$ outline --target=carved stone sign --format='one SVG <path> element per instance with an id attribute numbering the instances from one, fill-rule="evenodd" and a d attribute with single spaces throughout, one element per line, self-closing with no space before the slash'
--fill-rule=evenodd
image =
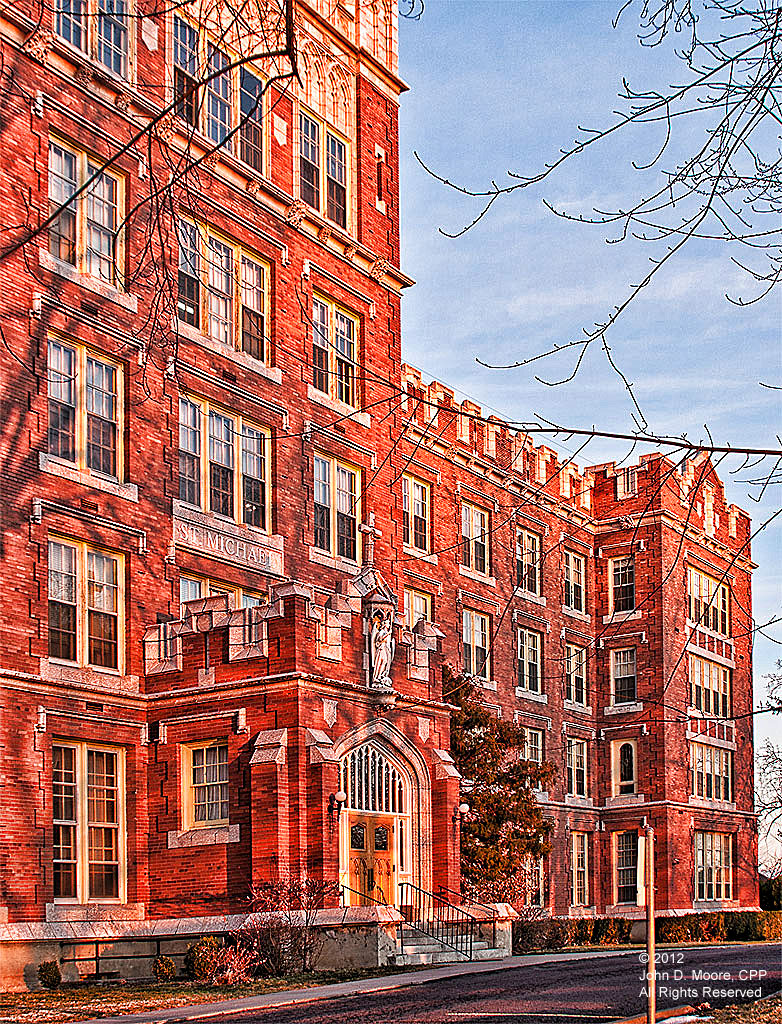
<path id="1" fill-rule="evenodd" d="M 280 576 L 284 576 L 284 546 L 282 536 L 266 535 L 245 529 L 229 522 L 219 521 L 212 516 L 207 515 L 174 500 L 174 542 L 177 547 L 184 548 L 224 561 Z"/>

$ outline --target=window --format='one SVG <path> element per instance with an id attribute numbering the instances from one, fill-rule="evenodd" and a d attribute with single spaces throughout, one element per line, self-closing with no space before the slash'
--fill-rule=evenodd
<path id="1" fill-rule="evenodd" d="M 635 607 L 635 594 L 634 561 L 632 557 L 611 559 L 611 609 L 612 613 L 633 611 Z"/>
<path id="2" fill-rule="evenodd" d="M 461 528 L 462 544 L 462 565 L 479 574 L 487 575 L 489 571 L 488 543 L 489 537 L 489 515 L 486 511 L 471 504 L 463 503 L 461 509 L 462 524 Z"/>
<path id="3" fill-rule="evenodd" d="M 117 287 L 121 284 L 122 238 L 119 226 L 124 196 L 123 179 L 107 170 L 100 170 L 103 161 L 71 148 L 56 140 L 49 140 L 49 214 L 57 216 L 49 228 L 49 252 L 59 260 L 74 267 L 80 272 L 89 274 Z M 75 191 L 90 179 L 91 185 L 74 199 Z"/>
<path id="4" fill-rule="evenodd" d="M 430 594 L 406 587 L 404 591 L 404 605 L 405 623 L 411 629 L 418 621 L 422 620 L 432 621 L 432 599 Z"/>
<path id="5" fill-rule="evenodd" d="M 613 768 L 613 795 L 628 795 L 636 793 L 636 746 L 634 741 L 617 741 L 612 744 Z"/>
<path id="6" fill-rule="evenodd" d="M 535 631 L 519 627 L 517 633 L 518 688 L 537 693 L 542 693 L 542 635 Z"/>
<path id="7" fill-rule="evenodd" d="M 586 797 L 587 791 L 587 774 L 586 770 L 587 748 L 587 741 L 568 737 L 567 742 L 567 794 Z"/>
<path id="8" fill-rule="evenodd" d="M 524 727 L 524 744 L 522 750 L 522 757 L 526 760 L 541 764 L 543 760 L 543 732 L 539 730 Z"/>
<path id="9" fill-rule="evenodd" d="M 125 846 L 124 751 L 67 741 L 55 741 L 52 748 L 53 868 L 53 892 L 55 900 L 85 903 L 92 901 L 124 902 Z"/>
<path id="10" fill-rule="evenodd" d="M 724 636 L 730 636 L 730 616 L 729 589 L 727 584 L 723 584 L 692 567 L 688 567 L 687 574 L 688 598 L 688 616 L 690 620 Z"/>
<path id="11" fill-rule="evenodd" d="M 543 857 L 535 857 L 528 854 L 524 859 L 521 866 L 521 880 L 522 884 L 521 901 L 523 905 L 528 906 L 540 907 L 544 906 L 545 890 L 544 862 Z"/>
<path id="12" fill-rule="evenodd" d="M 268 598 L 265 594 L 236 587 L 222 582 L 199 577 L 180 575 L 179 589 L 180 607 L 180 615 L 185 603 L 205 597 L 225 594 L 229 597 L 229 607 L 238 608 L 254 607 L 267 603 Z"/>
<path id="13" fill-rule="evenodd" d="M 731 713 L 731 680 L 730 669 L 690 653 L 689 663 L 691 694 L 691 704 L 695 709 L 716 717 L 729 718 Z"/>
<path id="14" fill-rule="evenodd" d="M 571 832 L 571 885 L 570 902 L 572 906 L 587 906 L 589 897 L 588 884 L 588 837 L 586 833 L 580 832 Z"/>
<path id="15" fill-rule="evenodd" d="M 403 545 L 428 554 L 430 548 L 430 485 L 406 474 L 402 478 L 403 504 Z"/>
<path id="16" fill-rule="evenodd" d="M 691 794 L 699 798 L 727 802 L 732 801 L 733 785 L 733 751 L 698 743 L 690 743 L 690 768 Z"/>
<path id="17" fill-rule="evenodd" d="M 612 664 L 612 695 L 614 704 L 633 703 L 637 697 L 636 652 L 634 648 L 615 650 L 611 652 Z"/>
<path id="18" fill-rule="evenodd" d="M 315 389 L 347 405 L 355 407 L 358 401 L 357 370 L 358 320 L 349 313 L 329 300 L 315 297 L 313 301 L 312 328 L 312 365 L 313 373 L 312 384 Z"/>
<path id="19" fill-rule="evenodd" d="M 616 904 L 638 904 L 638 834 L 635 830 L 616 833 L 615 840 L 616 888 Z"/>
<path id="20" fill-rule="evenodd" d="M 535 595 L 540 595 L 540 566 L 542 545 L 540 535 L 525 529 L 518 529 L 516 535 L 516 587 Z"/>
<path id="21" fill-rule="evenodd" d="M 572 552 L 564 551 L 564 607 L 580 612 L 585 612 L 584 589 L 584 558 Z"/>
<path id="22" fill-rule="evenodd" d="M 632 467 L 627 467 L 617 471 L 616 476 L 616 498 L 619 500 L 637 495 L 637 469 Z"/>
<path id="23" fill-rule="evenodd" d="M 348 150 L 347 143 L 322 122 L 309 113 L 301 110 L 299 119 L 300 173 L 300 196 L 304 203 L 344 229 L 347 227 L 347 184 Z M 325 196 L 323 186 L 325 180 Z"/>
<path id="24" fill-rule="evenodd" d="M 729 900 L 733 899 L 732 886 L 732 835 L 723 833 L 696 831 L 694 835 L 695 857 L 695 900 Z"/>
<path id="25" fill-rule="evenodd" d="M 490 680 L 489 647 L 489 619 L 487 615 L 468 609 L 464 609 L 462 615 L 463 628 L 464 670 L 466 675 L 485 680 Z"/>
<path id="26" fill-rule="evenodd" d="M 356 561 L 358 556 L 358 525 L 360 513 L 360 500 L 357 493 L 359 470 L 327 456 L 314 455 L 314 546 L 322 551 L 335 552 L 340 557 Z"/>
<path id="27" fill-rule="evenodd" d="M 202 400 L 180 397 L 179 406 L 179 500 L 238 522 L 268 531 L 270 522 L 270 496 L 268 484 L 268 463 L 270 448 L 270 435 L 268 430 L 247 423 L 240 417 L 217 410 Z"/>
<path id="28" fill-rule="evenodd" d="M 56 34 L 82 52 L 89 53 L 107 69 L 120 77 L 128 77 L 129 45 L 129 5 L 127 0 L 54 0 L 54 25 Z"/>
<path id="29" fill-rule="evenodd" d="M 224 743 L 215 742 L 182 747 L 183 805 L 183 829 L 200 828 L 228 824 L 229 814 L 228 746 Z"/>
<path id="30" fill-rule="evenodd" d="M 269 272 L 268 265 L 240 247 L 211 233 L 206 228 L 181 219 L 177 224 L 179 250 L 177 315 L 180 322 L 196 328 L 216 342 L 239 350 L 261 362 L 268 362 L 270 356 L 266 318 Z"/>
<path id="31" fill-rule="evenodd" d="M 81 347 L 59 339 L 50 339 L 48 345 L 48 454 L 104 476 L 118 478 L 121 461 L 122 414 L 121 389 L 121 370 L 117 365 Z"/>
<path id="32" fill-rule="evenodd" d="M 122 668 L 123 654 L 121 642 L 124 630 L 122 556 L 98 550 L 78 542 L 50 538 L 48 548 L 48 652 L 50 658 L 82 665 L 118 670 Z"/>
<path id="33" fill-rule="evenodd" d="M 261 77 L 249 66 L 230 67 L 235 59 L 209 41 L 205 32 L 200 32 L 179 16 L 173 15 L 173 89 L 176 114 L 191 127 L 201 131 L 215 146 L 224 146 L 257 172 L 262 172 L 264 163 L 263 110 L 265 85 Z M 205 84 L 198 84 L 203 77 Z"/>
<path id="34" fill-rule="evenodd" d="M 586 659 L 587 652 L 585 648 L 570 644 L 565 644 L 565 665 L 566 699 L 571 702 L 583 706 L 587 706 Z"/>

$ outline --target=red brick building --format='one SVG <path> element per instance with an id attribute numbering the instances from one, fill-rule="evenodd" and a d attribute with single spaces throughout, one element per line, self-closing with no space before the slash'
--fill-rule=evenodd
<path id="1" fill-rule="evenodd" d="M 460 779 L 449 756 L 449 707 L 442 694 L 442 663 L 469 670 L 498 714 L 516 717 L 527 729 L 529 758 L 557 764 L 558 780 L 540 799 L 554 823 L 553 851 L 545 864 L 531 865 L 532 897 L 555 915 L 643 915 L 643 823 L 655 826 L 659 911 L 756 906 L 749 519 L 730 505 L 707 459 L 680 469 L 656 453 L 627 469 L 608 465 L 581 469 L 402 364 L 399 300 L 410 280 L 399 266 L 398 105 L 395 4 L 297 3 L 298 82 L 285 57 L 258 57 L 285 39 L 274 3 L 262 4 L 270 23 L 236 27 L 191 9 L 146 14 L 144 6 L 93 0 L 40 9 L 21 0 L 0 15 L 3 66 L 14 71 L 2 103 L 4 245 L 24 241 L 2 259 L 2 475 L 0 933 L 13 971 L 68 944 L 164 936 L 245 910 L 252 885 L 288 873 L 340 881 L 348 905 L 369 891 L 398 906 L 413 890 L 458 889 Z"/>

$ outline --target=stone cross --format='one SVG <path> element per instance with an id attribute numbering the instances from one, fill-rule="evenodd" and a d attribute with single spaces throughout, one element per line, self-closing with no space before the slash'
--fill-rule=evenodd
<path id="1" fill-rule="evenodd" d="M 363 563 L 368 566 L 374 566 L 374 555 L 375 539 L 382 536 L 381 531 L 375 527 L 375 516 L 373 512 L 369 512 L 369 524 L 360 524 L 358 528 L 363 535 L 365 539 Z"/>

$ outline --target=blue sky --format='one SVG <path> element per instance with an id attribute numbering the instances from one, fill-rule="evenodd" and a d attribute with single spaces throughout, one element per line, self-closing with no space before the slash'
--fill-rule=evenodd
<path id="1" fill-rule="evenodd" d="M 669 45 L 655 49 L 639 47 L 632 8 L 616 30 L 610 26 L 619 2 L 563 0 L 428 0 L 420 22 L 400 20 L 400 75 L 411 86 L 401 105 L 402 267 L 418 281 L 403 299 L 403 349 L 406 360 L 508 418 L 524 420 L 537 413 L 567 425 L 625 431 L 632 428 L 630 399 L 597 350 L 587 358 L 575 382 L 558 388 L 545 387 L 533 379 L 536 372 L 554 379 L 569 372 L 572 363 L 564 357 L 516 370 L 484 370 L 474 358 L 506 363 L 572 339 L 605 315 L 648 270 L 650 250 L 639 243 L 607 246 L 603 229 L 558 220 L 543 205 L 544 198 L 567 210 L 589 214 L 593 207 L 612 208 L 640 195 L 652 172 L 633 171 L 630 160 L 647 160 L 663 140 L 659 132 L 640 128 L 568 163 L 544 183 L 498 201 L 488 216 L 465 236 L 450 240 L 437 230 L 457 231 L 478 212 L 479 206 L 433 180 L 414 160 L 414 150 L 437 172 L 469 188 L 484 188 L 493 178 L 502 183 L 507 171 L 537 172 L 575 137 L 577 126 L 604 127 L 611 123 L 624 75 L 635 86 L 662 88 L 685 77 Z M 780 428 L 778 392 L 760 388 L 758 381 L 780 383 L 781 295 L 743 310 L 726 302 L 725 291 L 746 296 L 748 283 L 723 248 L 704 241 L 683 252 L 608 335 L 614 357 L 631 381 L 653 431 L 705 438 L 705 423 L 717 443 L 771 447 Z M 758 622 L 780 614 L 782 587 L 780 528 L 776 524 L 757 537 L 752 554 L 760 566 L 755 575 L 754 606 Z M 729 499 L 748 510 L 757 525 L 779 508 L 779 487 L 767 489 L 760 502 L 735 461 L 722 468 Z M 773 625 L 755 645 L 756 694 L 764 692 L 762 677 L 782 654 L 782 628 Z M 578 461 L 588 464 L 623 457 L 622 443 L 595 440 Z M 759 716 L 755 733 L 782 740 L 782 720 Z M 673 142 L 673 155 L 702 138 L 700 125 Z"/>

